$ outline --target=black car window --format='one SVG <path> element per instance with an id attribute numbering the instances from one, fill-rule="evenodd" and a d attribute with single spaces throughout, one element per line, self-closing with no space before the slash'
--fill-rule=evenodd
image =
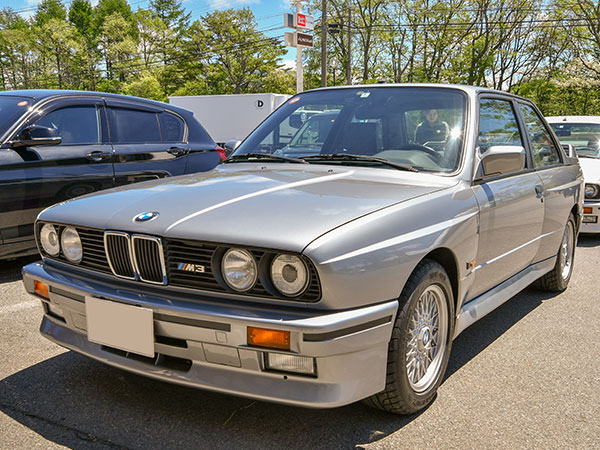
<path id="1" fill-rule="evenodd" d="M 159 114 L 160 123 L 162 134 L 162 140 L 168 142 L 182 142 L 184 139 L 184 134 L 185 128 L 183 120 L 175 115 L 167 112 L 163 112 Z"/>
<path id="2" fill-rule="evenodd" d="M 123 108 L 109 107 L 108 109 L 110 136 L 112 143 L 136 143 L 157 142 L 161 142 L 160 132 L 157 114 L 154 112 L 143 111 Z"/>
<path id="3" fill-rule="evenodd" d="M 524 146 L 521 134 L 519 130 L 515 113 L 512 106 L 511 102 L 497 99 L 482 99 L 480 103 L 478 145 L 483 150 L 494 145 L 507 145 Z"/>
<path id="4" fill-rule="evenodd" d="M 62 144 L 86 144 L 99 143 L 101 139 L 98 108 L 94 105 L 87 105 L 83 106 L 71 106 L 58 109 L 46 114 L 34 124 L 57 130 L 57 134 L 62 138 Z"/>
<path id="5" fill-rule="evenodd" d="M 27 112 L 31 102 L 29 99 L 18 97 L 3 95 L 0 98 L 0 136 L 13 125 L 18 118 Z"/>
<path id="6" fill-rule="evenodd" d="M 534 163 L 536 167 L 550 166 L 561 162 L 558 149 L 555 146 L 549 132 L 544 125 L 543 121 L 532 107 L 528 105 L 519 103 L 519 106 L 525 120 L 527 131 L 530 137 L 532 151 L 534 158 Z"/>

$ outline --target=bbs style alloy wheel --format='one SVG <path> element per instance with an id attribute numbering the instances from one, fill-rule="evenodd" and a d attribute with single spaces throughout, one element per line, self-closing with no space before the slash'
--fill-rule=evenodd
<path id="1" fill-rule="evenodd" d="M 560 245 L 557 253 L 555 266 L 552 270 L 543 276 L 536 282 L 536 286 L 544 291 L 555 292 L 560 292 L 566 289 L 570 280 L 573 270 L 575 251 L 577 236 L 577 232 L 574 215 L 570 215 L 565 227 Z"/>
<path id="2" fill-rule="evenodd" d="M 373 407 L 400 414 L 410 414 L 421 410 L 432 401 L 445 373 L 450 353 L 454 326 L 454 303 L 451 285 L 447 274 L 441 265 L 431 260 L 424 260 L 417 267 L 407 282 L 399 299 L 400 305 L 389 346 L 386 385 L 385 390 L 370 397 L 364 401 Z"/>

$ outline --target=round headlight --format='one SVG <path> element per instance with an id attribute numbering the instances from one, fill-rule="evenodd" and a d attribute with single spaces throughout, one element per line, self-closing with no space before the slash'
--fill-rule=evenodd
<path id="1" fill-rule="evenodd" d="M 229 249 L 223 256 L 221 265 L 222 275 L 227 284 L 233 289 L 240 292 L 246 291 L 253 287 L 257 279 L 258 270 L 256 262 L 251 253 L 246 250 L 240 249 Z"/>
<path id="2" fill-rule="evenodd" d="M 588 198 L 596 198 L 599 192 L 598 186 L 593 184 L 586 184 L 585 187 L 585 197 Z"/>
<path id="3" fill-rule="evenodd" d="M 71 227 L 66 227 L 61 235 L 61 244 L 63 253 L 68 260 L 74 263 L 78 263 L 82 260 L 83 252 L 82 244 L 79 235 L 75 228 Z"/>
<path id="4" fill-rule="evenodd" d="M 306 289 L 308 282 L 308 271 L 306 265 L 298 256 L 282 254 L 275 257 L 271 264 L 271 278 L 274 285 L 278 291 L 287 296 L 295 296 L 300 294 Z"/>
<path id="5" fill-rule="evenodd" d="M 45 252 L 51 256 L 57 256 L 60 252 L 60 247 L 58 235 L 56 228 L 50 224 L 44 224 L 41 230 L 40 235 L 40 241 L 43 248 Z"/>

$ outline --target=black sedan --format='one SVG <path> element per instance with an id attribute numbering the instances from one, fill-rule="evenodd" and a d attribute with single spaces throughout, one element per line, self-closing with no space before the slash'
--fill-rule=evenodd
<path id="1" fill-rule="evenodd" d="M 126 96 L 93 92 L 43 90 L 0 92 L 0 260 L 36 252 L 33 234 L 33 223 L 38 213 L 48 206 L 64 200 L 103 189 L 135 182 L 209 170 L 216 166 L 225 157 L 223 152 L 189 111 L 164 103 Z"/>

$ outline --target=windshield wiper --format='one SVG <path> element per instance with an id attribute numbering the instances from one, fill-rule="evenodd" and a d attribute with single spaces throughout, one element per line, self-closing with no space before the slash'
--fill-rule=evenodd
<path id="1" fill-rule="evenodd" d="M 263 153 L 244 153 L 246 154 L 233 155 L 226 159 L 223 163 L 242 162 L 245 160 L 254 159 L 265 160 L 278 161 L 294 163 L 309 164 L 302 159 L 269 154 Z"/>
<path id="2" fill-rule="evenodd" d="M 401 170 L 414 172 L 418 172 L 418 169 L 406 164 L 396 163 L 383 158 L 366 155 L 360 155 L 340 153 L 336 153 L 332 154 L 325 154 L 313 155 L 302 157 L 303 160 L 310 161 L 360 161 L 375 162 Z"/>
<path id="3" fill-rule="evenodd" d="M 600 159 L 600 157 L 596 156 L 581 154 L 578 153 L 577 156 L 580 158 L 585 158 Z"/>

